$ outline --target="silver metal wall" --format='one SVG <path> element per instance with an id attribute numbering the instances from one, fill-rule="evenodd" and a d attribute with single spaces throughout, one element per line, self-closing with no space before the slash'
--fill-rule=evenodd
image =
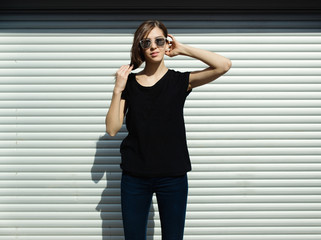
<path id="1" fill-rule="evenodd" d="M 321 239 L 321 50 L 320 17 L 274 14 L 234 15 L 220 14 L 169 15 L 162 19 L 169 29 L 181 42 L 216 52 L 232 59 L 233 67 L 226 75 L 207 85 L 194 89 L 187 99 L 185 113 L 188 142 L 193 168 L 189 175 L 190 189 L 186 225 L 186 240 L 317 240 Z M 106 136 L 104 122 L 112 93 L 114 79 L 113 75 L 120 65 L 129 63 L 129 52 L 132 40 L 132 33 L 141 21 L 159 15 L 103 14 L 61 14 L 48 15 L 44 14 L 24 15 L 14 14 L 2 15 L 0 26 L 0 240 L 92 240 L 123 239 L 119 197 L 120 163 L 119 148 L 121 140 L 126 134 L 125 126 L 115 138 Z M 173 59 L 166 58 L 167 67 L 183 71 L 189 71 L 204 68 L 204 63 L 185 57 L 177 57 Z M 149 239 L 160 239 L 160 224 L 155 201 L 149 223 Z"/>

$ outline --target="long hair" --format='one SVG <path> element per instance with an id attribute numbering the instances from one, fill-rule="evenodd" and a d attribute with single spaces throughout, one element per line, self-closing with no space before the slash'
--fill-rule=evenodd
<path id="1" fill-rule="evenodd" d="M 133 43 L 131 50 L 131 63 L 129 64 L 133 65 L 133 70 L 138 68 L 145 60 L 143 49 L 140 47 L 139 42 L 144 38 L 156 27 L 160 28 L 163 32 L 165 38 L 167 38 L 168 33 L 167 29 L 163 23 L 157 20 L 147 20 L 140 25 L 135 32 L 134 36 Z"/>

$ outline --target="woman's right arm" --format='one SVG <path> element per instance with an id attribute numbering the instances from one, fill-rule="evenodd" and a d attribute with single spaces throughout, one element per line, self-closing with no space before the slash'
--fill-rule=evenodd
<path id="1" fill-rule="evenodd" d="M 115 136 L 122 126 L 124 118 L 125 102 L 125 100 L 121 98 L 122 93 L 125 88 L 128 76 L 134 66 L 124 65 L 116 72 L 116 80 L 111 102 L 105 121 L 106 127 L 106 132 L 111 136 Z"/>

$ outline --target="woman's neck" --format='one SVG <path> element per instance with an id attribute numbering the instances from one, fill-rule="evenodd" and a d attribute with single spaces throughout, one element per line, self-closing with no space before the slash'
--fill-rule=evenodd
<path id="1" fill-rule="evenodd" d="M 145 67 L 141 73 L 147 76 L 154 76 L 158 77 L 156 76 L 163 75 L 167 72 L 168 68 L 165 65 L 163 61 L 161 64 L 150 64 L 146 63 Z"/>

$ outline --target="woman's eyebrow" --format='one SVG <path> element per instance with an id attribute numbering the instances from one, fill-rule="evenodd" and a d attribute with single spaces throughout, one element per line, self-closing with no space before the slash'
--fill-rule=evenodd
<path id="1" fill-rule="evenodd" d="M 163 37 L 161 38 L 165 38 L 165 36 L 159 35 L 160 36 L 156 36 L 155 39 L 158 38 Z M 146 37 L 145 39 L 152 39 L 150 37 Z"/>

